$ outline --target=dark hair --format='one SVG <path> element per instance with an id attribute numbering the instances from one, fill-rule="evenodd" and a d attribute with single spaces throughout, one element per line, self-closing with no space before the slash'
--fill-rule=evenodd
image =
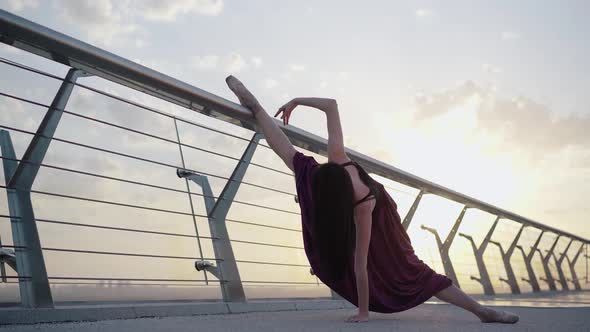
<path id="1" fill-rule="evenodd" d="M 316 167 L 312 174 L 312 195 L 314 203 L 312 234 L 314 238 L 314 243 L 317 248 L 323 276 L 331 281 L 337 281 L 343 279 L 345 271 L 352 259 L 355 247 L 354 198 L 354 191 L 350 175 L 344 167 L 337 163 L 327 162 Z"/>

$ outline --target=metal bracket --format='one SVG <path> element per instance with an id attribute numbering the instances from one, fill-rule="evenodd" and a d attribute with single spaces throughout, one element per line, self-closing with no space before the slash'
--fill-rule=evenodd
<path id="1" fill-rule="evenodd" d="M 18 273 L 17 267 L 16 264 L 16 258 L 15 253 L 13 250 L 2 248 L 0 248 L 0 262 L 8 264 L 14 271 Z M 6 282 L 6 276 L 7 275 L 3 274 L 3 282 Z"/>
<path id="2" fill-rule="evenodd" d="M 214 276 L 220 280 L 222 280 L 218 267 L 216 266 L 211 262 L 210 261 L 198 260 L 199 261 L 195 261 L 195 268 L 197 271 L 201 271 L 205 270 L 209 272 L 214 275 Z"/>
<path id="3" fill-rule="evenodd" d="M 246 298 L 228 233 L 225 220 L 243 178 L 253 156 L 259 141 L 264 136 L 256 132 L 253 136 L 218 198 L 215 200 L 210 184 L 206 176 L 200 175 L 186 170 L 178 169 L 176 174 L 182 178 L 187 178 L 202 188 L 203 195 L 208 217 L 215 258 L 219 259 L 217 267 L 208 262 L 197 261 L 195 264 L 196 270 L 207 270 L 222 281 L 221 286 L 223 299 L 227 302 L 245 302 Z"/>

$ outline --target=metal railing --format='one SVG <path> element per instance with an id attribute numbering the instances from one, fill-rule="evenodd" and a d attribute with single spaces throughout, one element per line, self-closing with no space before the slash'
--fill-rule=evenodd
<path id="1" fill-rule="evenodd" d="M 242 186 L 284 197 L 294 198 L 294 192 L 244 180 L 246 170 L 253 166 L 270 174 L 292 177 L 291 173 L 251 161 L 256 148 L 271 149 L 258 141 L 262 138 L 249 111 L 237 104 L 118 56 L 4 11 L 0 10 L 0 40 L 7 44 L 62 64 L 71 68 L 65 78 L 7 59 L 0 59 L 0 65 L 54 80 L 60 84 L 60 89 L 51 104 L 42 103 L 25 97 L 0 91 L 0 97 L 47 110 L 37 132 L 0 123 L 3 164 L 6 184 L 0 187 L 7 191 L 10 214 L 0 215 L 0 219 L 10 220 L 14 245 L 0 244 L 3 281 L 18 280 L 21 303 L 29 307 L 49 307 L 53 305 L 50 285 L 70 280 L 78 282 L 103 281 L 186 283 L 219 283 L 224 301 L 246 301 L 243 284 L 318 285 L 320 281 L 280 280 L 241 280 L 238 263 L 299 268 L 309 268 L 308 264 L 299 264 L 290 262 L 236 259 L 232 243 L 303 251 L 302 245 L 292 245 L 229 237 L 227 223 L 300 234 L 301 229 L 227 217 L 233 204 L 299 218 L 299 211 L 236 199 L 237 190 Z M 486 294 L 494 294 L 494 289 L 483 256 L 489 242 L 498 247 L 506 276 L 499 279 L 509 285 L 511 293 L 520 293 L 519 281 L 530 283 L 533 291 L 541 291 L 536 279 L 545 280 L 551 290 L 555 289 L 556 278 L 562 289 L 582 288 L 576 273 L 576 263 L 589 241 L 577 235 L 551 227 L 428 181 L 348 148 L 347 154 L 371 173 L 415 189 L 417 193 L 403 221 L 403 226 L 408 230 L 424 196 L 434 194 L 464 206 L 445 239 L 441 239 L 437 229 L 421 224 L 422 229 L 434 234 L 445 272 L 459 286 L 459 277 L 479 282 Z M 93 276 L 52 275 L 47 273 L 42 252 L 51 252 L 195 261 L 195 267 L 203 273 L 203 279 L 157 278 L 132 278 Z M 46 224 L 196 240 L 199 255 L 195 256 L 41 246 L 37 224 Z M 42 196 L 190 218 L 194 226 L 194 234 L 84 223 L 58 218 L 38 218 L 34 216 L 31 195 Z M 190 211 L 172 209 L 36 189 L 32 186 L 40 169 L 44 169 L 182 195 L 188 198 Z M 184 189 L 44 162 L 44 157 L 51 141 L 99 154 L 133 161 L 176 172 L 184 181 Z M 178 149 L 179 163 L 173 163 L 55 136 L 55 131 L 63 115 L 167 144 Z M 175 135 L 174 139 L 70 110 L 66 105 L 73 88 L 81 89 L 171 121 Z M 250 139 L 171 114 L 77 81 L 84 76 L 94 76 L 144 93 L 202 114 L 254 132 Z M 240 158 L 181 141 L 179 123 L 246 143 L 247 147 Z M 470 235 L 458 232 L 468 209 L 483 210 L 496 218 L 482 243 L 477 246 Z M 237 162 L 230 176 L 188 167 L 184 157 L 188 151 L 197 151 L 210 157 Z M 327 143 L 325 139 L 289 125 L 285 126 L 276 121 L 294 145 L 323 156 L 327 156 Z M 457 234 L 472 243 L 479 276 L 459 271 L 460 264 L 448 252 Z M 505 249 L 501 243 L 491 240 L 496 226 L 503 219 L 522 225 Z M 543 272 L 531 265 L 543 234 L 553 233 L 559 236 L 547 252 L 541 252 Z M 32 140 L 22 158 L 16 158 L 9 133 L 32 136 Z M 512 269 L 511 258 L 516 249 L 522 252 L 528 275 L 518 281 Z M 524 244 L 520 237 L 525 228 L 542 231 L 533 244 Z M 219 196 L 214 195 L 208 179 L 226 181 Z M 555 256 L 556 245 L 560 237 L 571 239 L 565 250 Z M 203 235 L 196 219 L 206 219 L 210 236 Z M 211 242 L 213 257 L 204 257 L 203 241 Z M 196 213 L 196 196 L 205 203 L 205 213 Z M 567 254 L 573 241 L 579 242 L 579 246 L 571 260 Z M 567 280 L 562 268 L 567 259 L 571 279 Z M 17 275 L 8 275 L 5 270 L 5 263 L 17 270 Z M 387 187 L 404 195 L 413 195 L 407 191 Z M 196 185 L 202 193 L 192 189 Z M 535 274 L 545 274 L 539 279 Z"/>

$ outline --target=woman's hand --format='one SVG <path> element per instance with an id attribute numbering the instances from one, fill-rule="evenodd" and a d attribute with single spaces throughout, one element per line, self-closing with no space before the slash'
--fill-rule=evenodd
<path id="1" fill-rule="evenodd" d="M 358 313 L 358 314 L 351 316 L 346 319 L 346 322 L 358 323 L 359 322 L 368 322 L 369 318 L 369 314 L 367 313 Z"/>
<path id="2" fill-rule="evenodd" d="M 283 125 L 287 125 L 292 111 L 296 108 L 298 104 L 296 101 L 296 99 L 292 99 L 292 100 L 288 102 L 280 108 L 274 116 L 275 117 L 281 113 L 282 113 L 281 118 L 283 121 Z"/>
<path id="3" fill-rule="evenodd" d="M 292 111 L 299 105 L 307 106 L 318 109 L 326 113 L 337 113 L 338 109 L 338 105 L 334 99 L 327 98 L 307 97 L 300 97 L 291 100 L 280 108 L 274 116 L 276 117 L 278 114 L 283 113 L 281 116 L 284 125 L 287 125 Z M 339 118 L 338 123 L 339 125 Z"/>

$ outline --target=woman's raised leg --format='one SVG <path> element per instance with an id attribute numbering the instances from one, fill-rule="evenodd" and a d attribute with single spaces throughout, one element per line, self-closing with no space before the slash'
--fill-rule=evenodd
<path id="1" fill-rule="evenodd" d="M 245 107 L 251 110 L 255 118 L 269 145 L 272 149 L 285 163 L 291 170 L 294 170 L 292 163 L 293 156 L 297 152 L 287 137 L 271 117 L 269 116 L 261 105 L 251 92 L 235 77 L 230 75 L 225 79 L 228 86 L 238 98 L 241 104 Z"/>
<path id="2" fill-rule="evenodd" d="M 475 314 L 482 322 L 489 323 L 495 322 L 512 324 L 518 322 L 519 317 L 513 313 L 491 309 L 480 304 L 471 297 L 452 284 L 451 286 L 435 294 L 435 297 L 443 301 L 460 307 Z"/>

